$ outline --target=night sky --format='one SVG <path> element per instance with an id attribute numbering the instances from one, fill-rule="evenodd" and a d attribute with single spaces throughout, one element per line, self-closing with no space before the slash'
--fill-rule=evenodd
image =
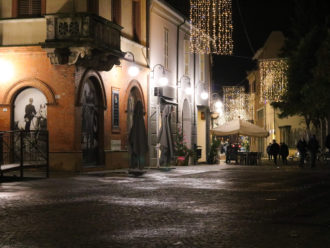
<path id="1" fill-rule="evenodd" d="M 214 56 L 214 66 L 213 70 L 214 84 L 213 90 L 218 91 L 225 85 L 247 85 L 246 76 L 246 71 L 250 70 L 255 66 L 251 59 L 256 51 L 262 47 L 271 31 L 276 30 L 282 30 L 285 34 L 289 27 L 291 17 L 293 14 L 293 7 L 292 0 L 232 0 L 233 12 L 233 21 L 234 29 L 233 33 L 234 47 L 234 54 L 231 56 Z M 167 0 L 170 4 L 189 17 L 189 0 Z M 250 40 L 251 47 L 250 45 L 248 40 Z"/>

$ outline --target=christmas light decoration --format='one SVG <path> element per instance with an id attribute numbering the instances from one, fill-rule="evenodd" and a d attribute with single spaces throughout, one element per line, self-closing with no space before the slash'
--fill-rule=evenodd
<path id="1" fill-rule="evenodd" d="M 250 120 L 252 112 L 251 113 L 250 104 L 251 100 L 250 99 L 250 95 L 245 93 L 245 90 L 243 86 L 224 86 L 223 89 L 224 104 L 225 118 L 227 122 L 238 118 L 246 120 Z"/>
<path id="2" fill-rule="evenodd" d="M 260 101 L 265 103 L 270 102 L 277 102 L 281 101 L 281 99 L 287 88 L 287 81 L 286 72 L 288 68 L 287 62 L 283 59 L 269 59 L 265 60 L 259 60 L 260 78 L 261 84 L 260 91 L 261 89 L 260 96 L 261 96 Z"/>
<path id="3" fill-rule="evenodd" d="M 231 0 L 190 0 L 190 19 L 191 25 L 190 48 L 192 53 L 209 54 L 211 53 L 221 55 L 229 55 L 233 53 L 233 45 L 232 34 L 233 30 L 232 17 L 232 7 Z"/>

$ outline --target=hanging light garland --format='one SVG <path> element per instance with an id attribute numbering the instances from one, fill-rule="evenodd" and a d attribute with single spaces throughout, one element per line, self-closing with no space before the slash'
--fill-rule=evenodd
<path id="1" fill-rule="evenodd" d="M 225 117 L 226 121 L 230 121 L 234 119 L 241 118 L 239 119 L 250 120 L 251 118 L 251 112 L 249 107 L 250 105 L 251 100 L 250 99 L 250 95 L 245 93 L 245 90 L 243 86 L 224 86 L 223 89 L 224 105 Z"/>
<path id="2" fill-rule="evenodd" d="M 193 53 L 205 54 L 230 55 L 233 53 L 233 45 L 232 34 L 233 30 L 232 17 L 232 7 L 231 0 L 190 0 L 190 19 L 191 25 L 190 48 Z"/>
<path id="3" fill-rule="evenodd" d="M 265 103 L 270 102 L 279 102 L 287 89 L 287 81 L 286 72 L 288 68 L 288 65 L 285 59 L 268 59 L 266 60 L 260 60 L 259 63 L 260 77 L 261 85 L 260 90 L 261 90 L 260 94 L 261 98 L 260 101 Z"/>

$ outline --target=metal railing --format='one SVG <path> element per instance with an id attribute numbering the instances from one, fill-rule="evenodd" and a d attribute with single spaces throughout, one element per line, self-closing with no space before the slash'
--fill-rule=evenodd
<path id="1" fill-rule="evenodd" d="M 24 170 L 30 168 L 39 168 L 44 167 L 46 171 L 46 177 L 49 177 L 49 142 L 48 131 L 37 131 L 0 131 L 0 176 L 3 176 L 3 173 L 11 171 L 20 171 L 20 177 L 22 178 L 24 174 Z"/>

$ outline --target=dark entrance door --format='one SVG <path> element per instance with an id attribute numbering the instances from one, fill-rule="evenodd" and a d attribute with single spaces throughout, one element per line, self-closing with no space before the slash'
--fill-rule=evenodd
<path id="1" fill-rule="evenodd" d="M 81 140 L 83 160 L 83 164 L 86 166 L 95 165 L 99 164 L 99 108 L 97 98 L 97 92 L 93 83 L 89 78 L 83 86 L 82 97 L 81 104 L 82 102 L 82 127 Z"/>

